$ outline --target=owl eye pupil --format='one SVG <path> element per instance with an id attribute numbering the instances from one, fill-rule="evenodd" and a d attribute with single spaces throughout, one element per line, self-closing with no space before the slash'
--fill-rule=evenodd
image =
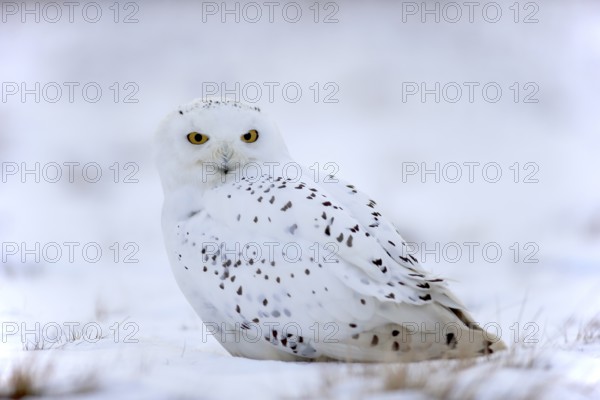
<path id="1" fill-rule="evenodd" d="M 202 141 L 202 135 L 198 133 L 196 133 L 194 137 L 194 139 L 198 142 Z"/>
<path id="2" fill-rule="evenodd" d="M 256 142 L 259 136 L 259 134 L 257 130 L 253 129 L 240 136 L 241 140 L 247 143 L 252 143 Z"/>

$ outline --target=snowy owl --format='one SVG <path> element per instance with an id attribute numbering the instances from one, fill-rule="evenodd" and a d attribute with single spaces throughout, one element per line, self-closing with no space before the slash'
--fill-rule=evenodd
<path id="1" fill-rule="evenodd" d="M 501 339 L 479 328 L 460 302 L 448 289 L 445 282 L 425 271 L 405 250 L 406 244 L 392 223 L 384 217 L 376 202 L 350 184 L 331 178 L 318 177 L 313 171 L 301 167 L 293 161 L 275 124 L 257 108 L 236 102 L 197 99 L 175 110 L 164 119 L 157 132 L 157 160 L 165 196 L 162 217 L 162 229 L 170 263 L 178 285 L 203 322 L 204 333 L 211 333 L 231 355 L 259 359 L 288 360 L 336 360 L 366 362 L 405 361 L 473 356 L 492 353 L 505 347 Z"/>

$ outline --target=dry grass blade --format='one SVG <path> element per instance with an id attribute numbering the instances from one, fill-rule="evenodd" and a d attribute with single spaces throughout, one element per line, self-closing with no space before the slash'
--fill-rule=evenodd
<path id="1" fill-rule="evenodd" d="M 96 375 L 92 372 L 77 376 L 59 387 L 53 382 L 56 378 L 54 373 L 57 369 L 51 364 L 42 364 L 32 357 L 21 361 L 8 370 L 6 376 L 0 376 L 0 398 L 16 399 L 20 399 L 28 397 L 44 397 L 48 396 L 59 397 L 76 394 L 90 393 L 98 389 L 99 385 Z"/>
<path id="2" fill-rule="evenodd" d="M 42 382 L 46 381 L 48 377 L 52 375 L 52 367 L 48 365 L 41 367 L 34 365 L 33 359 L 29 359 L 18 364 L 11 369 L 5 383 L 0 386 L 0 397 L 4 397 L 14 399 L 20 399 L 29 396 L 39 396 L 44 394 L 43 386 Z"/>
<path id="3" fill-rule="evenodd" d="M 600 343 L 600 313 L 593 317 L 593 318 L 580 328 L 575 341 L 586 344 Z"/>

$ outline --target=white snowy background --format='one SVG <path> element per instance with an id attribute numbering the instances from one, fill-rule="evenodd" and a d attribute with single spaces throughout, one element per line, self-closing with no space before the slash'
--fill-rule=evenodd
<path id="1" fill-rule="evenodd" d="M 256 8 L 239 2 L 239 23 L 231 13 L 221 22 L 222 2 L 98 2 L 103 15 L 93 24 L 96 7 L 77 2 L 70 22 L 69 8 L 59 1 L 62 16 L 44 2 L 3 2 L 0 40 L 2 95 L 0 106 L 0 158 L 3 174 L 0 189 L 0 324 L 0 397 L 14 395 L 20 383 L 39 396 L 85 398 L 396 398 L 587 398 L 600 397 L 600 106 L 600 4 L 593 1 L 510 2 L 497 2 L 503 14 L 493 23 L 496 8 L 479 2 L 470 23 L 468 7 L 459 2 L 463 16 L 454 24 L 456 8 L 439 2 L 440 22 L 427 13 L 422 23 L 420 7 L 434 9 L 436 2 L 297 2 L 303 13 L 297 23 L 288 22 L 281 13 L 287 1 L 275 6 L 272 23 L 262 1 L 260 21 L 254 23 Z M 498 328 L 511 351 L 474 361 L 444 361 L 392 366 L 265 362 L 230 357 L 208 334 L 175 285 L 163 246 L 160 228 L 161 187 L 152 159 L 153 134 L 160 119 L 177 105 L 201 96 L 210 82 L 232 89 L 255 81 L 263 90 L 256 104 L 276 120 L 295 159 L 305 165 L 336 163 L 338 175 L 373 196 L 409 241 L 434 249 L 439 242 L 439 259 L 427 254 L 425 268 L 451 279 L 451 287 L 481 322 Z M 425 83 L 429 89 L 455 81 L 464 91 L 454 104 L 452 88 L 436 102 L 433 95 L 404 97 L 407 82 Z M 448 168 L 437 183 L 432 175 L 401 175 L 406 166 L 432 167 L 461 164 L 463 177 L 456 183 L 449 182 L 457 170 Z M 497 183 L 486 182 L 481 169 L 487 162 L 499 165 L 503 174 Z M 481 88 L 490 81 L 503 90 L 498 102 L 486 101 Z M 297 103 L 286 100 L 281 89 L 290 82 L 303 90 Z M 99 164 L 103 177 L 96 183 L 86 182 L 95 172 L 82 176 L 82 165 Z M 92 103 L 81 91 L 88 82 L 103 89 L 99 101 Z M 481 250 L 489 242 L 503 251 L 493 263 Z M 471 183 L 464 163 L 479 162 Z M 61 180 L 52 184 L 55 162 L 63 166 Z M 77 162 L 72 183 L 63 163 Z M 464 82 L 477 82 L 472 103 Z M 448 245 L 454 242 L 463 249 L 458 261 Z M 240 100 L 253 101 L 257 94 L 249 87 Z M 22 175 L 22 168 L 34 169 L 39 162 L 39 183 L 34 173 Z M 471 261 L 465 242 L 478 243 Z M 270 100 L 265 82 L 278 83 Z M 92 245 L 102 249 L 98 262 L 89 261 L 95 256 Z M 523 102 L 533 86 L 535 103 Z M 65 82 L 75 82 L 72 102 Z M 416 16 L 405 13 L 413 5 L 419 8 Z M 54 81 L 63 91 L 55 103 L 56 95 Z M 214 16 L 203 12 L 203 8 L 218 9 Z M 288 8 L 286 17 L 293 20 L 295 8 Z M 514 101 L 515 81 L 521 95 Z M 68 242 L 75 242 L 70 260 Z M 327 93 L 337 103 L 324 102 Z M 137 182 L 126 183 L 129 172 Z M 520 173 L 515 184 L 515 162 Z"/>

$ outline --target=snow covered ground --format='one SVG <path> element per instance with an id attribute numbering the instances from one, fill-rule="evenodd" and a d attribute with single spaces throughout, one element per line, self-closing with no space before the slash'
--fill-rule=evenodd
<path id="1" fill-rule="evenodd" d="M 478 3 L 471 16 L 464 3 L 427 2 L 428 10 L 439 10 L 439 22 L 417 2 L 278 2 L 271 11 L 264 3 L 228 3 L 225 15 L 221 2 L 182 2 L 175 4 L 148 2 L 81 2 L 68 7 L 62 3 L 3 2 L 0 31 L 2 97 L 0 107 L 0 240 L 2 248 L 0 271 L 0 397 L 32 392 L 46 397 L 117 398 L 394 398 L 401 394 L 407 398 L 600 398 L 600 163 L 599 80 L 600 60 L 600 7 L 595 1 Z M 277 120 L 293 156 L 304 165 L 335 163 L 337 174 L 371 195 L 417 247 L 427 269 L 453 279 L 452 288 L 483 324 L 498 330 L 512 349 L 489 358 L 396 365 L 359 365 L 268 362 L 231 358 L 207 332 L 176 286 L 163 248 L 159 220 L 162 193 L 152 158 L 153 133 L 162 116 L 179 104 L 208 93 L 223 95 L 222 86 L 248 103 L 253 101 Z"/>

